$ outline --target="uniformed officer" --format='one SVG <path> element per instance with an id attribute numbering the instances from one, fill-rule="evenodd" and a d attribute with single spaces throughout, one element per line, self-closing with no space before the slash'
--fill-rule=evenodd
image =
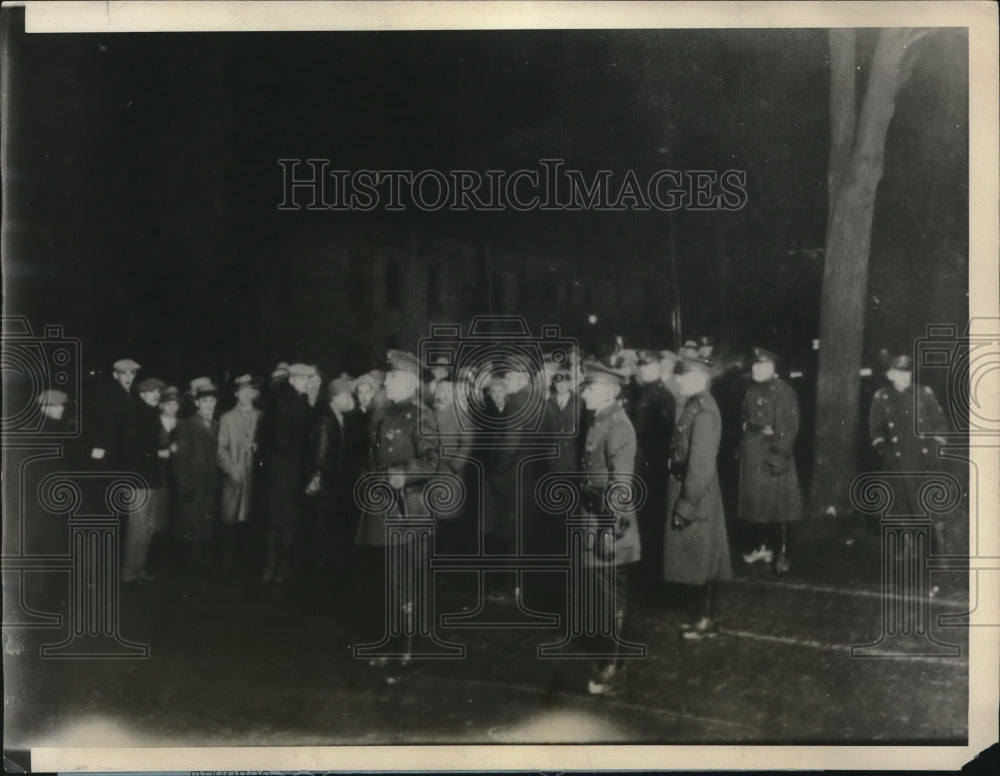
<path id="1" fill-rule="evenodd" d="M 935 442 L 943 444 L 947 441 L 943 436 L 934 436 L 934 431 L 939 433 L 948 431 L 948 423 L 932 389 L 928 386 L 914 386 L 912 382 L 912 359 L 907 354 L 894 357 L 886 374 L 891 385 L 878 389 L 873 397 L 869 418 L 869 430 L 872 446 L 881 459 L 885 471 L 913 473 L 925 472 L 937 467 Z M 909 477 L 891 480 L 895 503 L 892 510 L 916 515 L 921 513 L 918 496 L 921 485 L 918 478 Z M 935 524 L 935 533 L 939 542 L 944 540 L 944 524 L 937 520 Z"/>
<path id="2" fill-rule="evenodd" d="M 683 358 L 677 365 L 679 390 L 685 398 L 685 405 L 674 431 L 671 444 L 664 547 L 664 577 L 666 581 L 698 586 L 700 603 L 696 621 L 680 625 L 684 639 L 697 640 L 716 635 L 713 606 L 715 582 L 732 578 L 724 510 L 716 466 L 721 430 L 721 418 L 717 404 L 709 392 L 710 376 L 715 366 L 714 359 Z"/>
<path id="3" fill-rule="evenodd" d="M 395 504 L 388 512 L 389 517 L 402 518 L 423 513 L 423 492 L 426 482 L 440 469 L 439 437 L 435 415 L 431 407 L 419 405 L 418 390 L 420 386 L 421 367 L 418 359 L 410 353 L 392 350 L 388 354 L 389 367 L 384 384 L 388 404 L 372 426 L 370 471 L 381 473 L 397 495 Z M 402 605 L 402 616 L 409 622 L 414 615 L 413 589 L 391 564 L 389 583 L 397 593 L 392 597 Z M 385 545 L 384 516 L 366 512 L 359 528 L 359 538 Z M 404 565 L 412 569 L 422 568 L 418 554 L 426 549 L 419 543 L 409 542 L 403 551 L 410 554 Z M 411 644 L 403 645 L 402 665 L 408 663 Z"/>
<path id="4" fill-rule="evenodd" d="M 787 555 L 787 525 L 802 518 L 801 496 L 792 449 L 799 429 L 799 406 L 794 390 L 776 374 L 777 357 L 765 348 L 755 348 L 751 371 L 753 382 L 744 399 L 742 413 L 742 438 L 740 452 L 739 500 L 738 517 L 758 530 L 750 532 L 753 537 L 749 552 L 742 556 L 747 564 L 774 561 L 774 572 L 785 574 L 790 566 Z M 778 557 L 774 560 L 774 547 L 778 547 Z M 780 526 L 780 531 L 775 534 L 773 526 Z"/>
<path id="5" fill-rule="evenodd" d="M 645 484 L 647 498 L 639 513 L 639 526 L 645 548 L 643 581 L 651 588 L 658 582 L 662 568 L 663 516 L 666 500 L 666 477 L 670 446 L 675 420 L 675 399 L 661 378 L 661 352 L 652 350 L 642 350 L 638 352 L 637 381 L 639 389 L 632 415 L 637 441 L 636 473 Z"/>
<path id="6" fill-rule="evenodd" d="M 619 636 L 624 633 L 627 613 L 627 591 L 625 566 L 640 561 L 641 541 L 635 513 L 628 503 L 617 504 L 614 500 L 605 498 L 608 488 L 625 480 L 631 489 L 636 453 L 636 434 L 631 422 L 617 400 L 627 377 L 624 373 L 597 362 L 590 362 L 584 365 L 585 374 L 581 397 L 587 409 L 595 413 L 586 433 L 581 464 L 586 475 L 582 493 L 582 509 L 593 516 L 604 516 L 608 508 L 622 507 L 613 513 L 614 525 L 589 535 L 583 564 L 595 570 L 595 602 L 602 612 L 612 613 Z M 613 684 L 619 668 L 618 659 L 612 659 L 600 668 L 587 684 L 591 694 L 603 694 Z"/>

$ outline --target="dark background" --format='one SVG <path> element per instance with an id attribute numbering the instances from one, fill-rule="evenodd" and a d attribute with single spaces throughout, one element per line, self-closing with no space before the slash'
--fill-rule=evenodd
<path id="1" fill-rule="evenodd" d="M 7 82 L 4 273 L 7 314 L 26 314 L 36 327 L 55 322 L 82 339 L 85 369 L 104 369 L 126 354 L 142 362 L 143 372 L 185 382 L 198 374 L 270 370 L 273 355 L 319 361 L 328 369 L 370 367 L 337 343 L 376 323 L 380 312 L 360 303 L 351 312 L 357 328 L 319 332 L 315 314 L 316 272 L 296 273 L 296 266 L 321 264 L 333 245 L 417 245 L 440 239 L 526 255 L 545 274 L 578 275 L 591 296 L 545 308 L 573 337 L 599 281 L 634 285 L 652 274 L 666 281 L 668 255 L 675 255 L 686 337 L 711 332 L 731 351 L 766 343 L 794 361 L 808 360 L 816 332 L 826 212 L 829 68 L 826 35 L 823 30 L 601 31 L 499 31 L 386 33 L 25 35 L 19 9 L 3 15 Z M 883 347 L 909 350 L 928 322 L 963 322 L 967 314 L 968 150 L 967 40 L 964 30 L 943 29 L 921 42 L 919 62 L 896 104 L 876 211 L 867 310 L 866 363 Z M 646 176 L 659 169 L 746 170 L 748 201 L 740 212 L 420 213 L 281 212 L 281 158 L 326 157 L 334 169 L 516 169 L 553 156 L 588 174 L 603 168 Z M 600 335 L 623 334 L 627 346 L 671 346 L 668 294 L 647 294 L 644 326 L 603 316 Z M 481 288 L 465 308 L 508 314 Z M 274 320 L 276 314 L 296 327 L 294 343 Z M 870 51 L 876 32 L 861 32 L 862 51 Z M 344 282 L 332 271 L 325 283 Z"/>

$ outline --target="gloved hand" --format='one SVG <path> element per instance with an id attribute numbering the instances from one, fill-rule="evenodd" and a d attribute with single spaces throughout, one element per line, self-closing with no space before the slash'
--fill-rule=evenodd
<path id="1" fill-rule="evenodd" d="M 681 531 L 692 524 L 692 521 L 675 512 L 672 514 L 671 529 L 677 531 Z"/>

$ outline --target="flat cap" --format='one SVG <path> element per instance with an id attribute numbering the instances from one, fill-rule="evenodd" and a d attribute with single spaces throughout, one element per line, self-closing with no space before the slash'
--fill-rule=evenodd
<path id="1" fill-rule="evenodd" d="M 394 371 L 407 372 L 415 375 L 420 376 L 421 372 L 421 368 L 420 363 L 416 356 L 410 353 L 398 350 L 389 350 L 387 356 L 387 360 L 390 371 Z"/>
<path id="2" fill-rule="evenodd" d="M 627 375 L 622 371 L 608 366 L 598 361 L 587 361 L 583 364 L 584 374 L 583 384 L 592 384 L 599 383 L 617 386 L 622 386 L 627 380 Z"/>
<path id="3" fill-rule="evenodd" d="M 289 370 L 289 364 L 286 362 L 279 362 L 274 369 L 271 374 L 271 378 L 287 377 Z"/>
<path id="4" fill-rule="evenodd" d="M 288 377 L 311 377 L 315 372 L 314 368 L 304 363 L 295 363 L 290 366 L 288 370 Z"/>
<path id="5" fill-rule="evenodd" d="M 908 355 L 902 354 L 894 357 L 890 363 L 890 368 L 899 371 L 912 371 L 912 358 Z"/>
<path id="6" fill-rule="evenodd" d="M 113 367 L 114 371 L 119 372 L 138 371 L 141 367 L 137 362 L 129 358 L 123 358 L 125 359 L 120 359 L 113 363 Z"/>
<path id="7" fill-rule="evenodd" d="M 57 389 L 48 389 L 41 392 L 36 399 L 41 406 L 59 406 L 64 405 L 68 399 L 67 393 Z"/>
<path id="8" fill-rule="evenodd" d="M 637 364 L 641 365 L 653 363 L 659 363 L 662 359 L 662 354 L 660 351 L 649 349 L 637 350 Z"/>
<path id="9" fill-rule="evenodd" d="M 148 392 L 161 391 L 167 386 L 164 382 L 156 378 L 146 378 L 139 382 L 137 388 L 137 392 L 141 394 Z"/>
<path id="10" fill-rule="evenodd" d="M 677 354 L 670 350 L 660 350 L 661 361 L 667 361 L 676 362 L 679 358 Z"/>
<path id="11" fill-rule="evenodd" d="M 243 374 L 234 379 L 234 391 L 238 392 L 242 389 L 246 388 L 250 388 L 255 390 L 259 390 L 259 382 L 249 374 Z"/>
<path id="12" fill-rule="evenodd" d="M 328 394 L 330 398 L 342 394 L 351 394 L 356 384 L 346 372 L 342 372 L 341 375 L 331 381 L 328 388 Z"/>
<path id="13" fill-rule="evenodd" d="M 161 391 L 159 403 L 162 404 L 171 401 L 179 401 L 180 397 L 179 394 L 179 389 L 175 386 L 167 386 Z"/>
<path id="14" fill-rule="evenodd" d="M 354 382 L 355 389 L 362 384 L 366 384 L 371 388 L 374 393 L 382 384 L 382 377 L 381 373 L 369 372 L 358 377 Z"/>

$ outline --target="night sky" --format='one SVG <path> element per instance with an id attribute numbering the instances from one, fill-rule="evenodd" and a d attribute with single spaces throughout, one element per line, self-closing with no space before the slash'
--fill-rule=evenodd
<path id="1" fill-rule="evenodd" d="M 597 31 L 390 33 L 24 35 L 21 11 L 4 11 L 4 65 L 9 78 L 4 256 L 7 314 L 27 314 L 35 324 L 62 323 L 67 333 L 82 338 L 87 369 L 131 351 L 184 378 L 224 352 L 234 361 L 253 359 L 253 339 L 265 336 L 257 311 L 270 274 L 291 246 L 316 248 L 359 233 L 445 237 L 570 258 L 587 275 L 663 256 L 672 227 L 684 304 L 696 320 L 703 300 L 713 311 L 701 323 L 765 331 L 800 329 L 800 339 L 817 319 L 819 259 L 825 231 L 829 72 L 824 31 Z M 928 323 L 967 318 L 967 49 L 963 30 L 941 30 L 931 36 L 897 104 L 876 215 L 869 293 L 868 349 L 903 346 Z M 745 169 L 748 205 L 738 213 L 592 213 L 289 213 L 280 211 L 282 158 L 324 157 L 343 169 L 517 169 L 554 156 L 581 170 Z"/>

